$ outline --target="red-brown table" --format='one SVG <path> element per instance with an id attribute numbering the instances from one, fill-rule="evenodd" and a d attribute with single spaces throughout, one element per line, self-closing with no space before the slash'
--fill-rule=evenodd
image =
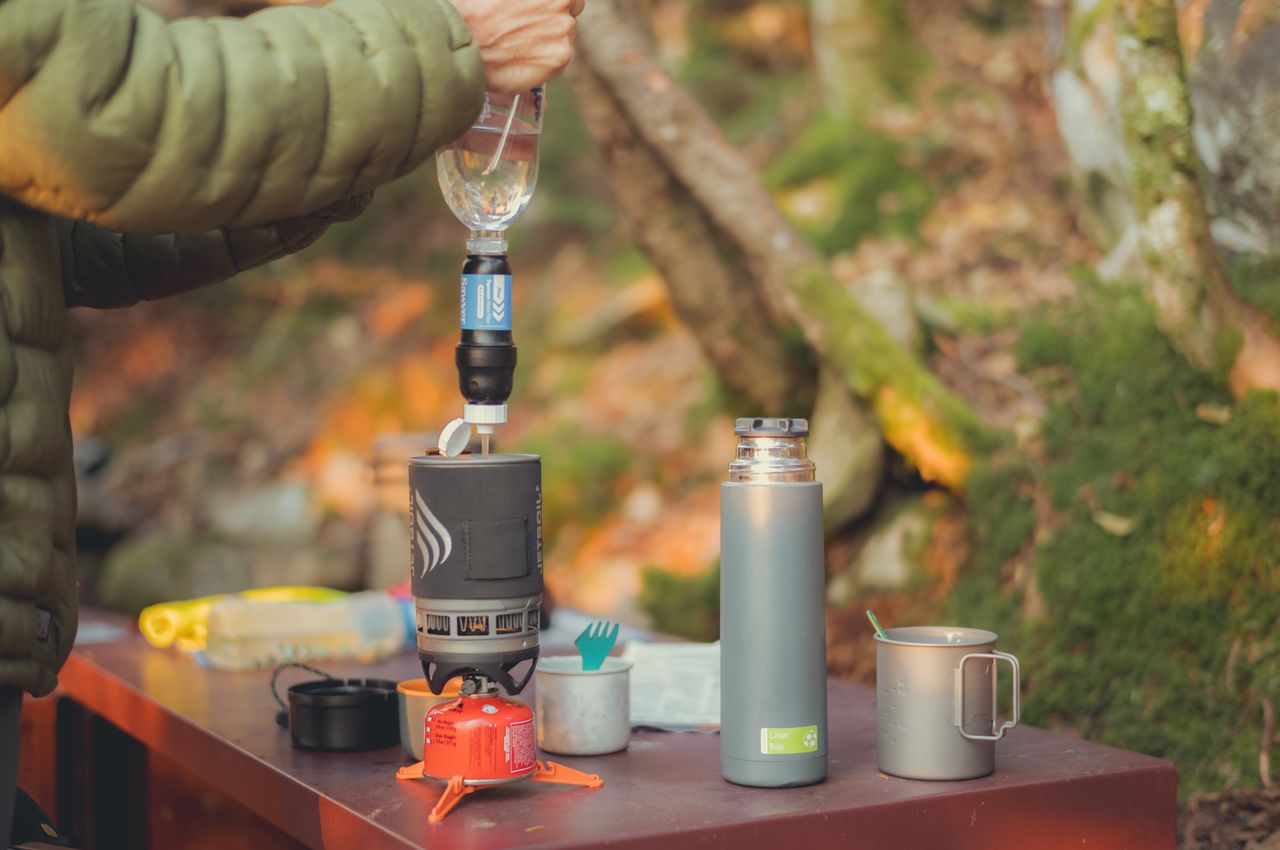
<path id="1" fill-rule="evenodd" d="M 889 848 L 896 850 L 1053 850 L 1057 848 L 1172 849 L 1175 844 L 1175 770 L 1169 762 L 1027 727 L 1017 728 L 999 745 L 996 774 L 980 780 L 931 783 L 887 777 L 877 771 L 875 696 L 872 689 L 832 679 L 829 686 L 830 776 L 825 784 L 800 789 L 764 790 L 732 786 L 719 777 L 717 735 L 636 731 L 628 751 L 599 758 L 551 758 L 602 776 L 607 783 L 598 791 L 525 782 L 481 791 L 468 797 L 440 826 L 429 826 L 426 817 L 441 788 L 426 781 L 398 782 L 394 770 L 407 761 L 398 748 L 358 754 L 318 754 L 292 749 L 287 731 L 272 721 L 276 710 L 268 689 L 269 671 L 234 673 L 206 670 L 176 651 L 154 650 L 134 633 L 120 639 L 79 647 L 62 673 L 59 693 L 155 753 L 191 769 L 212 785 L 303 844 L 331 848 L 482 848 L 659 847 L 669 850 L 724 847 Z M 415 656 L 405 653 L 379 665 L 324 664 L 335 673 L 403 679 L 422 675 Z M 110 781 L 146 782 L 136 772 Z"/>

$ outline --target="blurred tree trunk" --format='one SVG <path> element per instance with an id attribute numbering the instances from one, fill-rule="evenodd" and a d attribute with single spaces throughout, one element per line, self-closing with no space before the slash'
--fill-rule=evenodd
<path id="1" fill-rule="evenodd" d="M 1202 169 L 1196 145 L 1196 129 L 1179 26 L 1179 9 L 1174 0 L 1130 0 L 1112 5 L 1110 15 L 1082 8 L 1072 10 L 1067 63 L 1053 77 L 1053 95 L 1061 129 L 1076 165 L 1085 175 L 1094 235 L 1111 253 L 1098 267 L 1103 278 L 1137 278 L 1143 281 L 1161 327 L 1173 347 L 1195 367 L 1226 379 L 1237 397 L 1257 388 L 1280 389 L 1280 343 L 1274 323 L 1234 291 L 1211 227 L 1207 180 L 1214 176 Z M 1224 142 L 1217 124 L 1201 133 L 1216 146 L 1215 159 L 1225 158 Z M 1253 96 L 1236 92 L 1235 96 L 1261 106 Z M 1205 15 L 1206 3 L 1187 13 Z"/>
<path id="2" fill-rule="evenodd" d="M 701 207 L 643 143 L 597 77 L 580 62 L 569 72 L 584 120 L 595 139 L 621 219 L 666 281 L 674 308 L 691 330 L 724 384 L 737 395 L 742 412 L 752 411 L 767 415 L 786 415 L 813 408 L 810 456 L 821 469 L 824 483 L 824 516 L 834 528 L 862 515 L 874 500 L 883 473 L 884 454 L 881 434 L 863 405 L 852 397 L 842 381 L 829 379 L 826 370 L 815 388 L 813 356 L 801 346 L 785 344 L 786 337 L 798 334 L 776 323 L 757 288 L 741 283 L 751 277 L 739 253 L 721 237 Z"/>
<path id="3" fill-rule="evenodd" d="M 709 262 L 726 267 L 712 278 L 716 286 L 733 286 L 717 303 L 748 311 L 760 303 L 773 328 L 794 324 L 825 367 L 842 379 L 834 385 L 865 401 L 887 441 L 929 479 L 956 489 L 962 489 L 976 454 L 991 446 L 991 437 L 964 403 L 946 391 L 916 356 L 901 347 L 870 317 L 830 274 L 822 258 L 783 216 L 753 167 L 726 141 L 704 109 L 657 64 L 641 30 L 627 20 L 616 0 L 595 0 L 581 17 L 574 82 L 586 114 L 607 117 L 601 126 L 588 122 L 599 143 L 616 151 L 619 138 L 625 138 L 627 149 L 641 151 L 625 170 L 618 154 L 605 152 L 613 190 L 632 225 L 640 212 L 652 227 L 663 228 L 655 220 L 669 215 L 700 229 L 677 250 L 651 254 L 659 268 Z M 666 208 L 665 199 L 637 181 L 675 188 L 673 207 Z M 706 325 L 691 326 L 700 337 L 709 332 Z M 647 251 L 654 238 L 639 239 Z M 754 319 L 734 326 L 752 328 Z"/>
<path id="4" fill-rule="evenodd" d="M 1147 286 L 1162 330 L 1181 354 L 1195 367 L 1225 376 L 1236 396 L 1257 388 L 1280 389 L 1280 340 L 1273 336 L 1266 318 L 1240 299 L 1230 287 L 1222 257 L 1213 241 L 1192 133 L 1192 112 L 1178 30 L 1177 9 L 1174 0 L 1128 0 L 1115 6 L 1121 76 L 1120 107 L 1132 175 L 1139 236 Z"/>
<path id="5" fill-rule="evenodd" d="M 904 5 L 898 0 L 810 0 L 810 27 L 816 71 L 827 110 L 836 117 L 848 117 L 877 102 L 895 95 L 903 95 L 911 79 L 924 60 L 917 47 L 907 22 Z"/>
<path id="6" fill-rule="evenodd" d="M 637 136 L 596 75 L 577 66 L 571 77 L 584 121 L 591 131 L 610 181 L 617 210 L 628 231 L 666 281 L 674 309 L 693 334 L 724 384 L 748 407 L 765 415 L 781 415 L 813 402 L 814 383 L 813 362 L 783 343 L 782 330 L 757 290 L 737 284 L 750 276 L 741 257 L 721 239 L 702 209 Z"/>

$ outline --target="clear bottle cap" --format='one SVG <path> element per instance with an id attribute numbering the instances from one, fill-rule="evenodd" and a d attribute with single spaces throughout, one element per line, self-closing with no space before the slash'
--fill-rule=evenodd
<path id="1" fill-rule="evenodd" d="M 473 231 L 466 243 L 468 255 L 486 255 L 491 256 L 506 255 L 508 251 L 508 243 L 500 232 Z"/>

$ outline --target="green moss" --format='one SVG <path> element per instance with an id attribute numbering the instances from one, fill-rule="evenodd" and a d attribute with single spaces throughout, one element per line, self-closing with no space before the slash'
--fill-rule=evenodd
<path id="1" fill-rule="evenodd" d="M 819 249 L 830 255 L 854 247 L 862 237 L 873 235 L 915 235 L 932 203 L 933 193 L 925 176 L 909 165 L 907 151 L 901 143 L 870 129 L 860 121 L 822 118 L 810 125 L 790 149 L 769 165 L 765 172 L 766 183 L 775 191 L 786 191 L 822 180 L 833 197 L 829 200 L 834 213 L 796 224 Z"/>
<path id="2" fill-rule="evenodd" d="M 909 458 L 925 478 L 962 490 L 974 458 L 998 449 L 1002 438 L 986 428 L 965 402 L 945 389 L 919 359 L 898 344 L 879 323 L 872 319 L 831 275 L 822 263 L 811 263 L 794 271 L 790 286 L 823 336 L 821 348 L 828 363 L 844 370 L 847 383 L 856 395 L 870 403 L 888 443 Z"/>
<path id="3" fill-rule="evenodd" d="M 676 576 L 653 567 L 646 568 L 642 575 L 642 587 L 639 599 L 640 608 L 649 616 L 651 627 L 660 632 L 699 641 L 713 641 L 719 638 L 719 570 L 719 563 L 702 575 L 691 577 Z"/>
<path id="4" fill-rule="evenodd" d="M 1012 324 L 1012 314 L 1006 309 L 976 300 L 943 296 L 935 298 L 920 300 L 917 305 L 917 315 L 927 329 L 949 335 L 965 334 L 988 335 Z"/>
<path id="5" fill-rule="evenodd" d="M 631 467 L 632 457 L 624 442 L 614 437 L 583 434 L 575 425 L 559 425 L 524 438 L 516 450 L 540 455 L 542 459 L 543 481 L 543 529 L 548 548 L 552 546 L 560 529 L 570 521 L 589 525 L 604 516 L 617 502 L 617 481 Z"/>
<path id="6" fill-rule="evenodd" d="M 1065 328 L 1048 314 L 1034 316 L 1025 323 L 1021 331 L 1016 351 L 1019 369 L 1024 372 L 1062 362 L 1070 353 L 1070 340 Z"/>
<path id="7" fill-rule="evenodd" d="M 602 257 L 600 261 L 603 266 L 603 275 L 606 281 L 611 284 L 623 285 L 631 283 L 646 275 L 654 273 L 653 267 L 642 250 L 633 244 L 628 243 L 621 248 Z"/>
<path id="8" fill-rule="evenodd" d="M 1078 3 L 1072 4 L 1069 18 L 1065 46 L 1065 57 L 1064 66 L 1078 71 L 1082 66 L 1084 49 L 1100 23 L 1112 18 L 1114 14 L 1115 0 L 1099 0 L 1092 7 Z"/>
<path id="9" fill-rule="evenodd" d="M 1172 759 L 1179 768 L 1179 791 L 1184 796 L 1234 783 L 1256 784 L 1260 694 L 1275 694 L 1280 682 L 1280 401 L 1274 394 L 1252 394 L 1235 406 L 1226 425 L 1207 424 L 1195 415 L 1199 404 L 1232 405 L 1229 395 L 1213 380 L 1191 369 L 1170 348 L 1137 290 L 1084 285 L 1079 303 L 1030 318 L 1023 327 L 1019 362 L 1043 380 L 1050 402 L 1043 426 L 1044 459 L 982 468 L 972 478 L 970 502 L 977 556 L 950 601 L 955 619 L 994 628 L 1024 662 L 1024 718 L 1036 725 L 1065 724 L 1094 739 Z M 1037 481 L 1044 486 L 1056 519 L 1035 549 L 1035 569 L 1045 608 L 1045 617 L 1031 623 L 1003 577 L 1003 566 L 1031 537 L 1025 492 Z M 1094 522 L 1097 509 L 1132 519 L 1131 533 L 1117 537 Z M 1228 676 L 1228 659 L 1237 640 L 1241 646 Z"/>
<path id="10" fill-rule="evenodd" d="M 1007 634 L 1017 610 L 1017 597 L 1006 591 L 1002 577 L 1004 565 L 1025 547 L 1035 529 L 1036 521 L 1030 496 L 1035 470 L 1025 461 L 1015 457 L 999 456 L 979 465 L 970 477 L 967 500 L 971 507 L 970 536 L 976 556 L 963 581 L 958 584 L 948 600 L 949 619 L 977 627 L 1003 627 L 1002 634 Z"/>
<path id="11" fill-rule="evenodd" d="M 1135 193 L 1142 218 L 1146 219 L 1153 209 L 1168 199 L 1195 192 L 1196 158 L 1191 137 L 1191 104 L 1181 57 L 1175 3 L 1148 3 L 1137 6 L 1136 19 L 1131 20 L 1123 13 L 1117 16 L 1122 57 L 1121 66 L 1126 69 L 1121 109 Z"/>
<path id="12" fill-rule="evenodd" d="M 891 96 L 904 99 L 910 95 L 912 85 L 930 65 L 930 56 L 917 41 L 907 18 L 906 6 L 898 0 L 862 0 L 867 20 L 863 23 L 864 27 L 873 28 L 875 34 L 874 45 L 864 45 L 865 59 L 872 72 L 864 85 L 869 88 L 881 85 Z"/>
<path id="13" fill-rule="evenodd" d="M 768 57 L 732 34 L 741 31 L 750 3 L 737 0 L 703 0 L 688 15 L 688 52 L 673 70 L 675 76 L 707 109 L 730 141 L 736 145 L 755 139 L 784 137 L 788 130 L 777 117 L 811 89 L 810 71 L 802 56 L 785 51 Z M 800 5 L 799 0 L 790 0 L 783 5 Z"/>
<path id="14" fill-rule="evenodd" d="M 1272 319 L 1280 322 L 1280 256 L 1270 256 L 1262 258 L 1250 258 L 1238 260 L 1229 267 L 1228 272 L 1229 278 L 1235 292 Z"/>
<path id="15" fill-rule="evenodd" d="M 1214 349 L 1212 355 L 1211 374 L 1219 383 L 1226 383 L 1244 345 L 1244 334 L 1239 328 L 1232 327 L 1221 330 L 1214 341 Z"/>

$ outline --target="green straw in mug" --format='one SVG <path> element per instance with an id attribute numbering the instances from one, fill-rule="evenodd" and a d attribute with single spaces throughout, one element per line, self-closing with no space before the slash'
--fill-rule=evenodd
<path id="1" fill-rule="evenodd" d="M 887 640 L 887 636 L 878 619 L 874 613 L 869 609 L 867 609 L 866 614 L 874 628 L 878 636 L 882 639 Z"/>

